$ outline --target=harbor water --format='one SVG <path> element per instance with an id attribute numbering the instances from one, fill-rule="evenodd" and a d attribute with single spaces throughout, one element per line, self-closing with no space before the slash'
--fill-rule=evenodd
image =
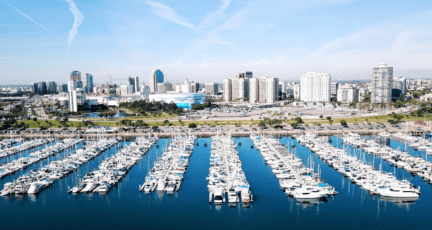
<path id="1" fill-rule="evenodd" d="M 68 188 L 75 186 L 86 173 L 95 170 L 102 161 L 116 152 L 121 147 L 130 143 L 121 142 L 82 166 L 78 170 L 59 180 L 37 195 L 0 197 L 0 229 L 187 229 L 321 229 L 427 229 L 432 226 L 429 209 L 432 205 L 432 188 L 418 176 L 413 176 L 402 169 L 393 167 L 385 161 L 347 145 L 347 151 L 373 164 L 377 168 L 387 172 L 394 172 L 399 179 L 405 179 L 422 188 L 420 198 L 414 202 L 408 203 L 384 200 L 378 196 L 372 196 L 330 167 L 307 148 L 301 145 L 293 138 L 286 137 L 279 140 L 301 159 L 307 167 L 313 163 L 315 171 L 320 170 L 322 178 L 340 193 L 325 200 L 315 201 L 300 201 L 288 197 L 281 191 L 279 182 L 254 145 L 250 138 L 235 138 L 244 172 L 250 185 L 250 190 L 253 195 L 253 202 L 248 208 L 239 203 L 234 208 L 225 203 L 221 205 L 210 204 L 206 178 L 208 174 L 211 142 L 211 138 L 197 138 L 193 152 L 180 190 L 173 195 L 137 192 L 154 163 L 161 155 L 170 140 L 161 138 L 150 150 L 109 193 L 104 195 L 95 193 L 74 195 L 68 193 Z M 60 157 L 61 153 L 33 165 L 28 168 L 0 180 L 0 188 L 32 169 L 37 169 Z M 332 144 L 337 147 L 342 148 L 341 140 L 336 137 L 330 137 Z M 396 148 L 400 146 L 402 151 L 403 144 L 390 140 L 391 147 Z M 411 154 L 425 154 L 411 149 Z"/>

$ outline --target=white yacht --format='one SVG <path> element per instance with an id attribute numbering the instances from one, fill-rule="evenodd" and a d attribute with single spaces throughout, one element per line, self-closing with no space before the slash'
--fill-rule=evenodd
<path id="1" fill-rule="evenodd" d="M 42 183 L 38 182 L 33 182 L 29 184 L 31 185 L 30 186 L 27 193 L 31 194 L 35 194 L 39 192 L 44 189 L 45 186 Z"/>

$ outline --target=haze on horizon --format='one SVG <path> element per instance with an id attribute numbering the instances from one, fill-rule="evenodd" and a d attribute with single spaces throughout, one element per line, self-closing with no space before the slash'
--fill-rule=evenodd
<path id="1" fill-rule="evenodd" d="M 148 83 L 148 77 L 152 69 L 160 69 L 164 72 L 166 81 L 181 82 L 185 79 L 201 82 L 221 82 L 225 78 L 229 78 L 242 71 L 253 71 L 255 77 L 277 77 L 281 80 L 299 80 L 301 74 L 312 71 L 330 73 L 333 80 L 367 79 L 371 77 L 371 68 L 382 62 L 394 67 L 394 76 L 403 76 L 407 78 L 432 77 L 432 18 L 432 1 L 419 0 L 409 1 L 316 0 L 310 1 L 284 1 L 280 0 L 260 1 L 241 0 L 187 1 L 161 0 L 100 1 L 64 0 L 56 1 L 0 0 L 0 74 L 1 84 L 28 84 L 34 81 L 55 81 L 62 84 L 68 80 L 69 72 L 75 70 L 93 74 L 95 83 L 104 83 L 108 76 L 125 79 L 129 76 L 139 76 L 142 83 Z"/>

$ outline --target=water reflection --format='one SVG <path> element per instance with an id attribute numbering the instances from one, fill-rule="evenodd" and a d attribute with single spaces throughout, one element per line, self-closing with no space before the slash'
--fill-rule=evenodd
<path id="1" fill-rule="evenodd" d="M 382 201 L 390 202 L 395 204 L 401 207 L 407 207 L 407 209 L 410 205 L 416 203 L 414 202 L 418 200 L 418 198 L 405 198 L 387 197 L 380 197 L 379 199 Z"/>
<path id="2" fill-rule="evenodd" d="M 308 208 L 317 205 L 321 203 L 329 202 L 329 200 L 325 197 L 323 197 L 321 198 L 304 199 L 300 198 L 296 199 L 296 204 L 301 205 L 302 208 Z"/>

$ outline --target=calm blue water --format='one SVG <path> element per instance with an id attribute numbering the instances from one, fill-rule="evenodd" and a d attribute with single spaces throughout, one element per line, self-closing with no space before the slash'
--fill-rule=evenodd
<path id="1" fill-rule="evenodd" d="M 234 208 L 229 208 L 227 203 L 217 206 L 208 203 L 209 197 L 206 178 L 208 174 L 211 138 L 198 138 L 180 191 L 173 195 L 160 195 L 156 192 L 148 194 L 138 192 L 139 185 L 143 183 L 149 169 L 161 154 L 168 141 L 162 138 L 126 176 L 121 182 L 106 195 L 94 194 L 87 195 L 83 194 L 73 195 L 67 193 L 68 186 L 74 186 L 83 175 L 97 168 L 101 161 L 115 152 L 117 147 L 112 148 L 67 177 L 55 182 L 50 188 L 44 190 L 34 198 L 27 196 L 20 198 L 0 198 L 0 229 L 27 229 L 31 228 L 46 229 L 164 229 L 294 229 L 302 228 L 325 229 L 412 229 L 427 228 L 432 225 L 429 209 L 432 203 L 430 186 L 422 182 L 418 177 L 414 177 L 411 182 L 422 187 L 422 193 L 419 200 L 410 205 L 399 205 L 371 196 L 324 163 L 309 150 L 290 138 L 281 138 L 281 144 L 296 145 L 296 154 L 306 163 L 311 159 L 315 162 L 315 170 L 320 167 L 323 179 L 336 188 L 339 193 L 334 197 L 330 197 L 327 202 L 316 204 L 298 203 L 294 198 L 289 198 L 281 191 L 278 181 L 257 150 L 251 147 L 254 143 L 248 138 L 236 138 L 240 157 L 243 164 L 243 169 L 251 186 L 254 202 L 248 209 L 239 204 Z M 0 186 L 16 178 L 18 174 L 0 180 Z M 394 171 L 391 167 L 383 161 L 383 170 Z M 370 161 L 374 159 L 365 154 Z M 375 159 L 376 164 L 380 163 L 379 159 Z M 331 140 L 336 144 L 336 137 Z M 404 177 L 411 177 L 406 172 Z"/>

